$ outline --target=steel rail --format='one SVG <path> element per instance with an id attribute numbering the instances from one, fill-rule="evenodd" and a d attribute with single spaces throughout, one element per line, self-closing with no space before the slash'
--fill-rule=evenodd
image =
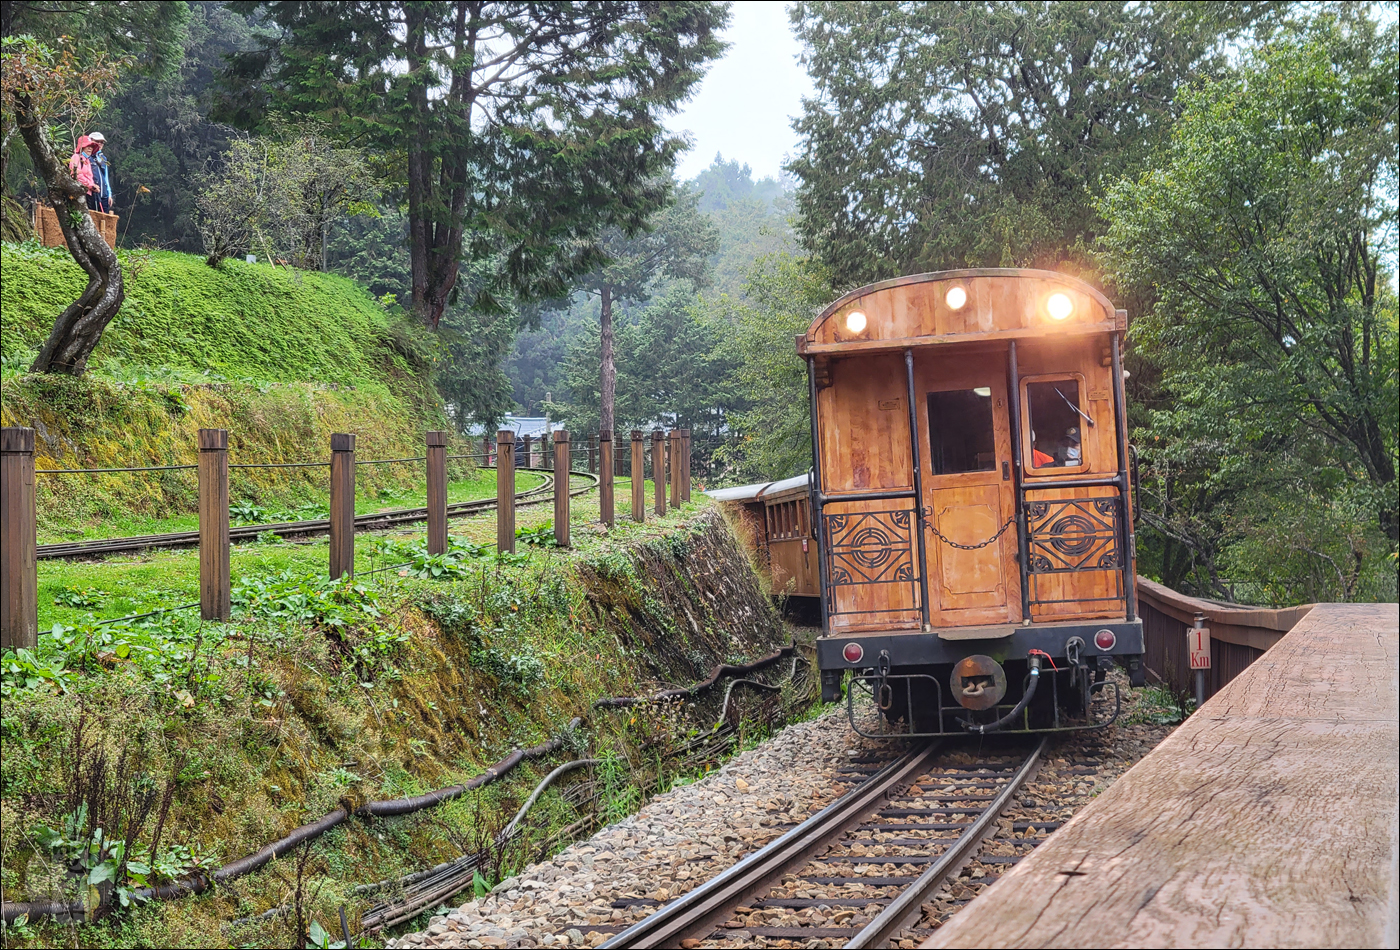
<path id="1" fill-rule="evenodd" d="M 974 852 L 994 826 L 1000 814 L 1034 771 L 1049 740 L 1045 736 L 1030 754 L 1018 771 L 981 814 L 932 865 L 844 946 L 848 948 L 868 948 L 885 947 L 907 926 L 917 923 L 923 905 L 953 872 Z"/>
<path id="2" fill-rule="evenodd" d="M 99 540 L 88 542 L 61 542 L 36 546 L 36 559 L 56 559 L 92 557 L 132 550 L 194 546 L 198 544 L 200 533 L 192 531 Z M 253 540 L 260 534 L 270 532 L 281 536 L 307 536 L 329 533 L 330 518 L 301 521 L 234 526 L 229 529 L 230 542 Z M 427 507 L 358 514 L 353 521 L 357 531 L 427 520 Z M 534 471 L 544 476 L 543 484 L 516 494 L 516 504 L 520 507 L 548 502 L 553 486 L 553 474 L 547 470 L 518 468 L 517 471 Z M 448 518 L 457 517 L 492 510 L 496 507 L 496 498 L 487 498 L 447 505 Z M 570 473 L 589 479 L 591 484 L 569 491 L 572 498 L 597 488 L 598 476 L 576 471 Z"/>
<path id="3" fill-rule="evenodd" d="M 923 744 L 876 772 L 872 777 L 796 827 L 713 878 L 601 944 L 606 948 L 674 947 L 687 938 L 705 938 L 725 920 L 734 907 L 771 884 L 796 863 L 807 860 L 868 815 L 891 790 L 910 781 L 928 766 L 940 746 L 937 741 Z"/>

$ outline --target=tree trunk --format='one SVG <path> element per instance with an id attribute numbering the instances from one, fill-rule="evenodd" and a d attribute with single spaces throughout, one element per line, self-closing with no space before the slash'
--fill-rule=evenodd
<path id="1" fill-rule="evenodd" d="M 25 141 L 34 167 L 46 184 L 49 204 L 53 207 L 73 259 L 88 274 L 88 283 L 82 294 L 60 314 L 31 368 L 31 372 L 82 374 L 107 325 L 119 310 L 124 299 L 122 271 L 116 255 L 99 233 L 87 212 L 84 188 L 73 179 L 55 154 L 40 121 L 35 117 L 28 96 L 20 96 L 16 105 L 16 122 Z"/>
<path id="2" fill-rule="evenodd" d="M 459 277 L 459 257 L 464 231 L 462 220 L 469 168 L 432 137 L 432 109 L 455 108 L 468 117 L 471 109 L 470 69 L 456 74 L 446 100 L 430 105 L 427 81 L 415 84 L 409 98 L 420 134 L 411 136 L 407 146 L 411 304 L 413 312 L 428 328 L 437 329 Z M 406 58 L 410 74 L 432 69 L 425 12 L 418 5 L 410 4 L 405 7 Z M 458 2 L 454 35 L 454 60 L 470 62 L 476 47 L 467 41 L 467 4 Z M 462 134 L 470 134 L 470 122 L 464 122 Z"/>
<path id="3" fill-rule="evenodd" d="M 614 339 L 612 315 L 612 298 L 610 285 L 604 283 L 601 292 L 601 316 L 600 323 L 601 335 L 600 425 L 600 430 L 615 431 L 614 407 L 616 384 L 616 371 L 614 359 Z"/>

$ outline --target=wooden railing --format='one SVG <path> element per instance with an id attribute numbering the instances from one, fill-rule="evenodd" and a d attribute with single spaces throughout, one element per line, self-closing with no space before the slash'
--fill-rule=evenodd
<path id="1" fill-rule="evenodd" d="M 1194 677 L 1189 662 L 1187 629 L 1193 626 L 1197 614 L 1202 615 L 1204 624 L 1210 630 L 1211 668 L 1205 672 L 1206 696 L 1212 695 L 1245 669 L 1290 630 L 1314 605 L 1285 608 L 1263 608 L 1222 605 L 1182 594 L 1138 575 L 1137 594 L 1139 615 L 1144 622 L 1145 661 L 1150 678 L 1163 682 L 1174 692 L 1194 691 Z"/>

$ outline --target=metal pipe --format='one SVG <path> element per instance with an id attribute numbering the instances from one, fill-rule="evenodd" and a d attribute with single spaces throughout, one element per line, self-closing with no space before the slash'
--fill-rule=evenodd
<path id="1" fill-rule="evenodd" d="M 1105 487 L 1123 487 L 1119 475 L 1112 476 L 1084 478 L 1080 479 L 1068 479 L 1029 483 L 1024 487 L 1028 491 L 1070 488 Z"/>
<path id="2" fill-rule="evenodd" d="M 908 402 L 909 426 L 913 469 L 915 522 L 917 526 L 917 546 L 919 569 L 920 605 L 923 630 L 930 630 L 930 618 L 925 541 L 924 534 L 926 522 L 923 503 L 921 456 L 914 377 L 912 347 L 904 351 Z"/>
<path id="3" fill-rule="evenodd" d="M 917 490 L 909 490 L 900 490 L 865 492 L 857 492 L 830 494 L 822 494 L 821 498 L 824 504 L 832 502 L 857 502 L 917 498 Z"/>
<path id="4" fill-rule="evenodd" d="M 1130 526 L 1128 487 L 1127 415 L 1120 347 L 1120 332 L 1111 333 L 1111 361 L 1117 444 L 1120 529 L 1120 550 L 1125 606 L 1125 619 L 1130 622 L 1136 619 L 1135 564 L 1135 537 Z"/>
<path id="5" fill-rule="evenodd" d="M 809 412 L 812 448 L 812 472 L 810 486 L 810 497 L 819 568 L 819 575 L 821 631 L 824 635 L 829 632 L 829 591 L 827 553 L 826 523 L 823 513 L 824 500 L 821 473 L 818 404 L 818 395 L 815 377 L 815 357 L 808 357 L 807 362 L 809 390 Z"/>
<path id="6" fill-rule="evenodd" d="M 1197 669 L 1194 671 L 1196 702 L 1197 710 L 1204 704 L 1206 696 L 1205 669 Z M 1198 612 L 1194 616 L 1194 622 L 1193 629 L 1199 630 L 1204 627 L 1205 614 Z"/>
<path id="7" fill-rule="evenodd" d="M 1029 539 L 1025 508 L 1025 491 L 1023 467 L 1023 448 L 1021 442 L 1018 357 L 1015 339 L 1008 342 L 1009 404 L 1011 419 L 1010 426 L 1013 450 L 1013 489 L 1015 498 L 1018 553 L 1018 565 L 1020 578 L 1023 624 L 1031 624 L 1029 580 Z"/>
<path id="8" fill-rule="evenodd" d="M 1039 657 L 1032 655 L 1029 659 L 1030 665 L 1030 682 L 1021 699 L 1012 710 L 1004 716 L 989 724 L 976 724 L 966 720 L 960 720 L 961 724 L 970 732 L 981 735 L 997 731 L 1010 723 L 1024 711 L 1035 695 L 1041 674 Z"/>

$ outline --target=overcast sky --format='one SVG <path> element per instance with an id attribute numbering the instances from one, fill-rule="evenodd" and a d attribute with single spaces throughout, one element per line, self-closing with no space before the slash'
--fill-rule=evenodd
<path id="1" fill-rule="evenodd" d="M 812 86 L 804 69 L 796 61 L 802 48 L 792 33 L 784 3 L 742 0 L 733 4 L 730 26 L 722 36 L 731 45 L 723 58 L 713 64 L 689 104 L 666 124 L 671 130 L 690 132 L 694 147 L 683 155 L 677 172 L 680 179 L 692 178 L 710 164 L 717 152 L 750 165 L 756 179 L 768 176 L 777 177 L 786 155 L 796 152 L 797 140 L 790 120 L 801 112 L 801 97 L 812 94 Z"/>

